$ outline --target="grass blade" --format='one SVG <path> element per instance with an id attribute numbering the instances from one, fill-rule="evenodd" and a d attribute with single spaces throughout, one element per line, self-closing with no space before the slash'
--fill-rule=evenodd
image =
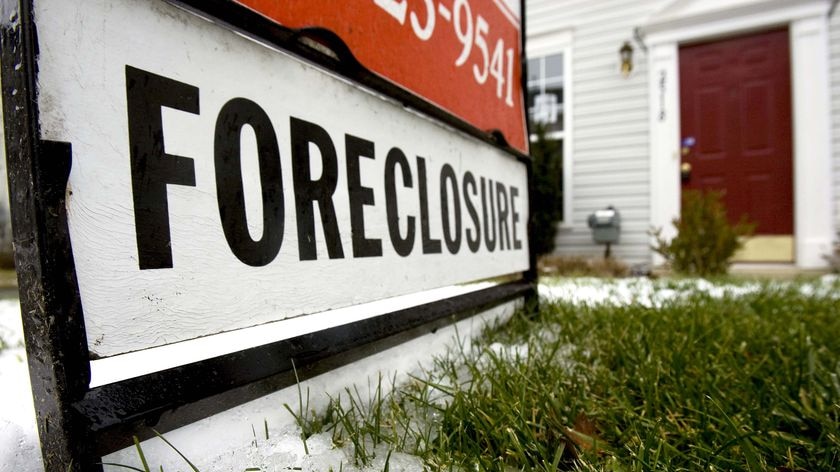
<path id="1" fill-rule="evenodd" d="M 183 454 L 170 442 L 157 431 L 153 429 L 152 431 L 154 432 L 156 436 L 162 440 L 180 456 L 190 467 L 194 472 L 200 472 L 198 468 Z"/>

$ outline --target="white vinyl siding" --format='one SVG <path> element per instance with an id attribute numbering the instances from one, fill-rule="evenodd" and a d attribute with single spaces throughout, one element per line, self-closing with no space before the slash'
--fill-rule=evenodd
<path id="1" fill-rule="evenodd" d="M 829 22 L 830 60 L 831 98 L 832 126 L 833 182 L 834 212 L 835 228 L 840 228 L 840 7 L 834 13 Z"/>
<path id="2" fill-rule="evenodd" d="M 545 36 L 558 31 L 570 31 L 572 36 L 571 93 L 563 98 L 574 111 L 569 118 L 574 125 L 571 155 L 571 212 L 558 233 L 556 252 L 561 254 L 595 256 L 603 255 L 603 246 L 594 244 L 587 223 L 588 214 L 612 204 L 622 213 L 621 243 L 613 247 L 613 254 L 627 263 L 647 263 L 651 261 L 650 238 L 650 183 L 647 65 L 646 53 L 633 38 L 634 28 L 641 25 L 645 19 L 664 5 L 669 0 L 527 0 L 526 9 L 528 38 Z M 621 76 L 619 50 L 626 40 L 633 45 L 633 71 L 627 79 Z"/>

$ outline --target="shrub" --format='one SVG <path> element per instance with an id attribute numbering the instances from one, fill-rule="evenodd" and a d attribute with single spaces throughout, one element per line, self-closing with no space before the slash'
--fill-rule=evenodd
<path id="1" fill-rule="evenodd" d="M 535 131 L 538 139 L 531 145 L 531 155 L 533 162 L 534 195 L 531 201 L 531 210 L 533 214 L 533 244 L 538 255 L 546 254 L 553 251 L 556 232 L 556 224 L 562 217 L 562 199 L 563 195 L 562 182 L 562 152 L 558 141 L 546 139 L 544 126 L 537 124 Z"/>
<path id="2" fill-rule="evenodd" d="M 664 257 L 674 271 L 681 274 L 705 276 L 726 274 L 732 255 L 743 246 L 739 238 L 753 234 L 754 226 L 744 217 L 734 226 L 729 223 L 725 208 L 721 201 L 722 193 L 713 191 L 709 192 L 686 191 L 683 196 L 681 217 L 672 221 L 678 233 L 670 242 L 661 237 L 661 228 L 653 232 L 657 244 L 652 248 Z"/>

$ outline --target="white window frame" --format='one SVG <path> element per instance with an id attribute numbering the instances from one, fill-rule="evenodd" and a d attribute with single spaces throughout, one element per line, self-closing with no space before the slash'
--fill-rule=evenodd
<path id="1" fill-rule="evenodd" d="M 561 228 L 571 227 L 573 219 L 572 211 L 573 193 L 572 179 L 573 171 L 573 100 L 574 96 L 572 74 L 573 57 L 572 44 L 572 32 L 568 30 L 558 30 L 527 37 L 526 52 L 528 59 L 559 54 L 563 54 L 563 131 L 546 132 L 546 138 L 555 140 L 562 139 L 563 166 L 563 219 L 558 223 Z M 529 137 L 532 144 L 536 139 L 536 135 L 532 133 Z"/>

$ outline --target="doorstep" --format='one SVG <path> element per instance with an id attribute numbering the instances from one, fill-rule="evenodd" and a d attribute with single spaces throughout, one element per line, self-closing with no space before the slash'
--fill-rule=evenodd
<path id="1" fill-rule="evenodd" d="M 730 274 L 736 276 L 789 279 L 805 276 L 820 276 L 831 272 L 829 268 L 809 269 L 802 269 L 791 263 L 759 263 L 737 262 L 730 266 Z"/>

